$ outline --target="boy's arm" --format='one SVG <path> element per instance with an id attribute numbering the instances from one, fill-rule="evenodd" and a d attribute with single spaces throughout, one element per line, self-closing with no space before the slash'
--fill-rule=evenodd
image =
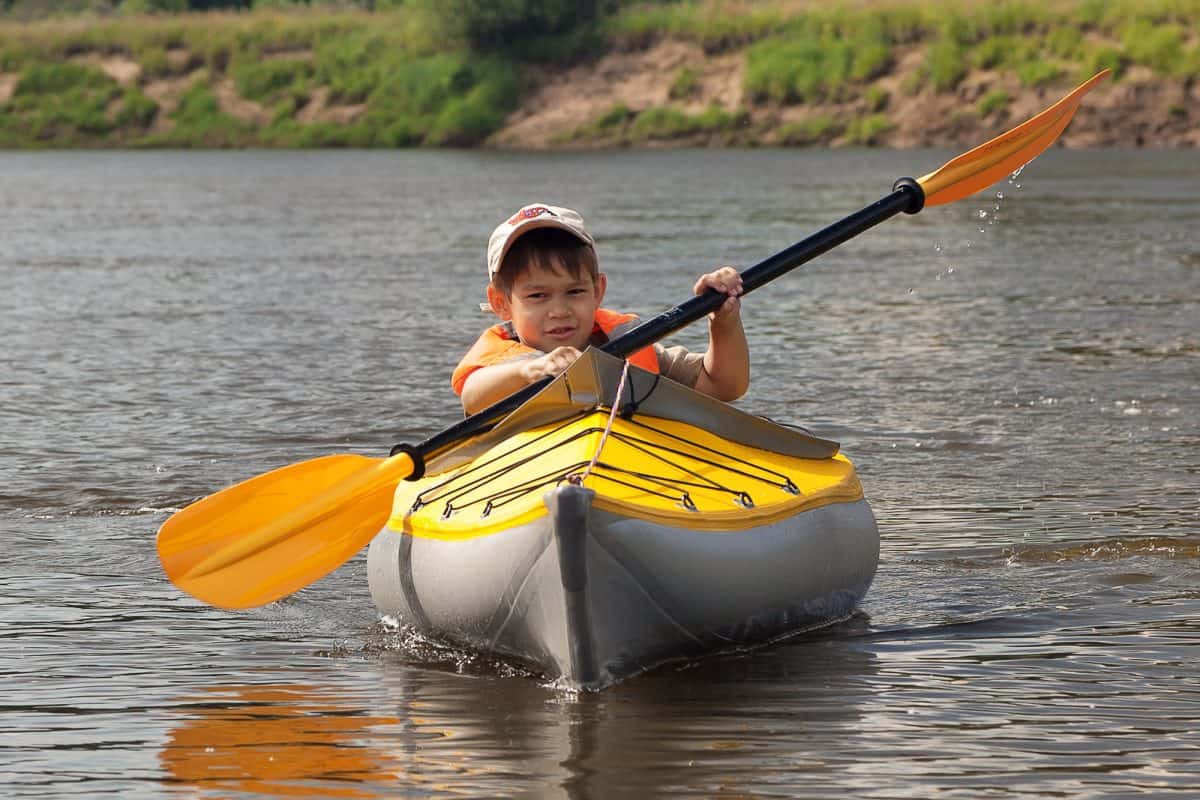
<path id="1" fill-rule="evenodd" d="M 704 356 L 703 367 L 695 386 L 697 390 L 726 402 L 735 400 L 744 395 L 749 386 L 749 351 L 740 316 L 741 277 L 733 267 L 724 267 L 700 277 L 693 290 L 698 295 L 710 288 L 727 293 L 726 302 L 709 317 L 709 347 Z"/>
<path id="2" fill-rule="evenodd" d="M 544 377 L 561 373 L 580 356 L 580 351 L 572 347 L 559 347 L 547 354 L 534 358 L 524 358 L 477 369 L 469 375 L 463 385 L 461 400 L 465 413 L 470 415 L 482 410 Z"/>

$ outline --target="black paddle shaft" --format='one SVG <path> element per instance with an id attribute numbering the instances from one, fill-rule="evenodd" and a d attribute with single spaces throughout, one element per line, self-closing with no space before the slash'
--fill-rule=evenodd
<path id="1" fill-rule="evenodd" d="M 742 272 L 743 294 L 749 293 L 901 212 L 912 214 L 919 212 L 924 204 L 924 192 L 919 183 L 911 178 L 902 178 L 896 182 L 891 193 L 867 207 L 831 225 Z M 392 448 L 391 454 L 408 453 L 415 464 L 409 479 L 416 480 L 422 477 L 426 460 L 437 456 L 466 439 L 484 433 L 494 427 L 504 417 L 538 393 L 554 379 L 547 376 L 425 440 L 418 445 L 399 444 Z M 643 323 L 600 348 L 606 352 L 619 357 L 625 357 L 660 340 L 720 308 L 726 298 L 726 293 L 710 289 Z"/>

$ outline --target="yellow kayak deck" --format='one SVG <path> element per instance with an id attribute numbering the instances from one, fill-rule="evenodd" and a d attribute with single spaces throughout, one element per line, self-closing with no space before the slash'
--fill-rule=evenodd
<path id="1" fill-rule="evenodd" d="M 769 524 L 824 505 L 862 499 L 862 488 L 850 460 L 839 454 L 824 458 L 800 458 L 736 442 L 685 422 L 641 414 L 629 419 L 617 416 L 608 435 L 604 436 L 610 409 L 595 407 L 563 420 L 518 431 L 464 465 L 398 487 L 388 528 L 417 537 L 453 540 L 492 535 L 547 515 L 542 494 L 566 480 L 595 490 L 594 507 L 624 516 L 692 530 L 737 531 Z"/>

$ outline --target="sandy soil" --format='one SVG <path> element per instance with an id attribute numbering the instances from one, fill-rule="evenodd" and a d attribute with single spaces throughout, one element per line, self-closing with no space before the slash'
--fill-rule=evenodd
<path id="1" fill-rule="evenodd" d="M 499 148 L 535 149 L 611 145 L 608 140 L 580 141 L 571 134 L 620 103 L 634 112 L 669 104 L 693 114 L 714 104 L 726 110 L 749 109 L 749 117 L 743 131 L 734 136 L 734 144 L 776 144 L 780 125 L 823 117 L 846 121 L 868 113 L 863 101 L 786 106 L 747 103 L 741 88 L 744 70 L 741 52 L 708 57 L 698 45 L 666 40 L 640 52 L 610 54 L 597 62 L 548 76 L 540 87 L 529 95 L 487 144 Z M 924 52 L 913 49 L 898 52 L 895 69 L 875 83 L 889 95 L 882 111 L 895 126 L 873 143 L 894 148 L 967 146 L 997 135 L 1048 106 L 1074 85 L 1070 79 L 1050 88 L 1024 88 L 1015 77 L 985 70 L 972 73 L 951 93 L 935 94 L 927 89 L 913 96 L 902 90 L 909 75 L 923 65 Z M 1200 85 L 1188 87 L 1183 81 L 1159 78 L 1144 68 L 1134 68 L 1118 83 L 1104 82 L 1094 90 L 1059 143 L 1069 147 L 1139 147 L 1200 148 Z M 696 93 L 685 101 L 669 101 L 670 86 L 682 67 L 690 67 L 701 75 Z M 1007 107 L 981 118 L 977 111 L 980 100 L 996 88 L 1006 91 L 1011 99 Z M 690 138 L 675 144 L 695 145 L 707 142 Z M 842 138 L 828 144 L 847 144 Z"/>
<path id="2" fill-rule="evenodd" d="M 688 113 L 698 113 L 713 103 L 728 111 L 737 110 L 743 103 L 742 80 L 745 60 L 738 53 L 709 58 L 697 44 L 667 41 L 641 52 L 609 54 L 596 63 L 544 76 L 544 83 L 521 103 L 521 107 L 508 118 L 504 127 L 489 140 L 490 145 L 503 148 L 545 148 L 620 104 L 635 112 L 668 104 L 671 85 L 679 71 L 687 66 L 698 73 L 697 92 L 675 105 Z"/>

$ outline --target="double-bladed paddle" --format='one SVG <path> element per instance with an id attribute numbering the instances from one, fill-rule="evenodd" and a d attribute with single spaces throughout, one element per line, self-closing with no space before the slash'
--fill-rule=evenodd
<path id="1" fill-rule="evenodd" d="M 416 445 L 398 445 L 386 459 L 349 454 L 331 455 L 286 466 L 234 485 L 193 503 L 170 517 L 158 531 L 157 548 L 165 572 L 174 584 L 206 603 L 227 608 L 248 608 L 269 603 L 312 583 L 346 562 L 378 533 L 389 517 L 394 489 L 399 480 L 420 478 L 427 462 L 491 428 L 552 381 L 548 376 Z M 1105 70 L 1080 85 L 1061 100 L 1021 125 L 956 158 L 921 179 L 901 178 L 888 196 L 741 272 L 746 294 L 900 212 L 915 214 L 924 207 L 956 201 L 989 187 L 1036 157 L 1058 138 L 1077 110 L 1084 95 L 1109 72 Z M 602 348 L 621 358 L 647 346 L 716 310 L 726 298 L 724 294 L 711 289 L 649 320 Z"/>

